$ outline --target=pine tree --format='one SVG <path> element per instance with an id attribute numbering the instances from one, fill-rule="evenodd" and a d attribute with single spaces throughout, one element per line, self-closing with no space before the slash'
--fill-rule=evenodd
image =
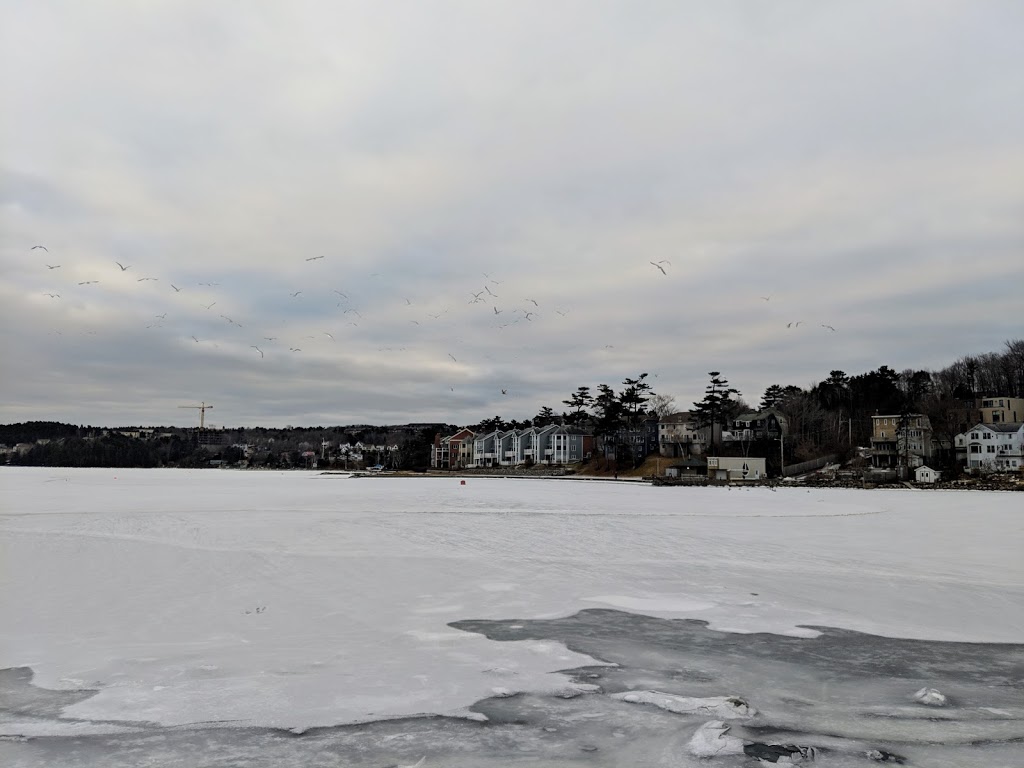
<path id="1" fill-rule="evenodd" d="M 570 423 L 578 425 L 582 422 L 586 420 L 587 416 L 586 410 L 592 406 L 594 402 L 594 398 L 590 391 L 590 387 L 586 386 L 580 386 L 568 399 L 561 402 L 573 410 L 568 414 Z"/>
<path id="2" fill-rule="evenodd" d="M 714 447 L 718 442 L 716 426 L 720 427 L 733 415 L 738 403 L 733 399 L 733 395 L 740 396 L 739 390 L 729 387 L 728 381 L 721 377 L 720 372 L 713 371 L 708 373 L 712 380 L 706 388 L 704 398 L 700 401 L 694 403 L 694 408 L 691 413 L 691 422 L 695 428 L 699 429 L 709 427 L 711 431 L 711 443 Z"/>

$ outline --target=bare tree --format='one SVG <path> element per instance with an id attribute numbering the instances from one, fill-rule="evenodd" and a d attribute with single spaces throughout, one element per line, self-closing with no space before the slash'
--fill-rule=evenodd
<path id="1" fill-rule="evenodd" d="M 656 416 L 660 420 L 675 412 L 675 400 L 674 396 L 662 394 L 655 394 L 649 399 L 648 406 L 648 411 Z"/>

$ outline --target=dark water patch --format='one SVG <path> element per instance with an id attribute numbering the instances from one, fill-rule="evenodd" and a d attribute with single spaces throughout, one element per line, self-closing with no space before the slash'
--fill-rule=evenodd
<path id="1" fill-rule="evenodd" d="M 552 639 L 564 642 L 570 649 L 609 662 L 622 663 L 628 660 L 614 658 L 624 639 L 643 647 L 644 655 L 685 652 L 700 662 L 709 658 L 747 662 L 751 659 L 792 662 L 806 669 L 819 669 L 838 679 L 882 676 L 930 680 L 936 673 L 951 674 L 961 682 L 1021 688 L 1024 677 L 1024 644 L 996 644 L 934 641 L 885 637 L 848 630 L 817 626 L 805 627 L 822 633 L 816 638 L 792 637 L 769 633 L 738 633 L 710 630 L 706 621 L 690 619 L 663 619 L 608 609 L 587 609 L 569 617 L 539 621 L 516 620 L 500 621 L 456 621 L 449 625 L 460 630 L 480 633 L 493 640 Z M 696 665 L 696 675 L 711 675 L 706 667 Z M 631 657 L 629 664 L 635 667 L 637 659 Z"/>
<path id="2" fill-rule="evenodd" d="M 60 690 L 40 688 L 32 683 L 34 672 L 29 666 L 0 669 L 0 714 L 24 716 L 53 717 L 59 716 L 63 709 L 92 697 L 98 693 L 98 689 Z"/>
<path id="3" fill-rule="evenodd" d="M 605 694 L 648 690 L 685 697 L 740 696 L 759 711 L 753 718 L 728 721 L 730 734 L 754 744 L 791 744 L 816 746 L 831 759 L 908 754 L 908 760 L 940 757 L 950 765 L 975 765 L 978 758 L 962 759 L 960 751 L 987 747 L 1011 750 L 1024 766 L 1024 645 L 948 642 L 893 638 L 828 627 L 812 627 L 822 634 L 812 639 L 763 633 L 744 634 L 712 631 L 704 621 L 640 616 L 610 609 L 588 609 L 569 617 L 545 620 L 457 621 L 451 627 L 482 634 L 495 641 L 538 640 L 563 642 L 569 649 L 617 666 L 580 668 L 566 671 L 576 682 L 599 683 Z M 924 706 L 913 697 L 922 688 L 938 688 L 946 697 L 945 707 Z M 673 728 L 681 728 L 680 716 L 676 715 Z"/>
<path id="4" fill-rule="evenodd" d="M 171 727 L 131 724 L 131 733 L 0 740 L 0 762 L 5 768 L 169 766 L 330 767 L 467 766 L 701 766 L 707 768 L 746 768 L 794 757 L 831 767 L 895 764 L 930 766 L 1024 766 L 1024 646 L 902 640 L 822 627 L 818 638 L 716 632 L 700 621 L 659 619 L 612 610 L 592 609 L 564 618 L 546 620 L 460 621 L 450 625 L 500 642 L 530 639 L 557 642 L 613 666 L 591 665 L 564 671 L 580 691 L 554 686 L 550 694 L 520 692 L 481 700 L 470 708 L 487 721 L 427 716 L 300 730 L 240 727 L 227 723 Z M 95 691 L 45 691 L 32 685 L 30 669 L 0 671 L 0 711 L 6 714 L 55 720 L 65 707 L 93 695 Z M 672 711 L 658 697 L 677 703 L 737 697 L 758 710 L 753 716 L 722 720 L 721 732 L 739 746 L 736 752 L 706 759 L 694 756 L 691 741 L 700 729 L 723 716 L 699 709 Z M 913 699 L 920 688 L 936 688 L 947 697 L 946 707 L 925 707 Z"/>

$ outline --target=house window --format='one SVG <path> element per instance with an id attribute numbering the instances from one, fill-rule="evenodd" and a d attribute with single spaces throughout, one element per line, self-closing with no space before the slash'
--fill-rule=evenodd
<path id="1" fill-rule="evenodd" d="M 994 445 L 988 445 L 987 447 L 986 445 L 987 451 L 987 453 L 995 453 L 996 449 Z"/>
<path id="2" fill-rule="evenodd" d="M 974 454 L 975 453 L 981 453 L 981 446 L 979 445 L 971 445 L 970 448 L 970 453 Z"/>

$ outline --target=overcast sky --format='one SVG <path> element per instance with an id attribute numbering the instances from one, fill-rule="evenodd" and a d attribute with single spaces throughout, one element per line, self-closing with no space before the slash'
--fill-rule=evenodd
<path id="1" fill-rule="evenodd" d="M 573 390 L 650 371 L 655 389 L 686 407 L 701 396 L 710 370 L 719 370 L 754 404 L 770 383 L 809 385 L 837 368 L 853 374 L 880 366 L 937 368 L 1024 334 L 1024 5 L 1016 0 L 613 2 L 607 0 L 339 2 L 0 1 L 0 422 L 49 419 L 96 425 L 192 425 L 198 417 L 177 405 L 213 403 L 207 420 L 228 426 L 477 421 L 487 416 L 527 419 L 547 404 L 557 410 Z"/>

